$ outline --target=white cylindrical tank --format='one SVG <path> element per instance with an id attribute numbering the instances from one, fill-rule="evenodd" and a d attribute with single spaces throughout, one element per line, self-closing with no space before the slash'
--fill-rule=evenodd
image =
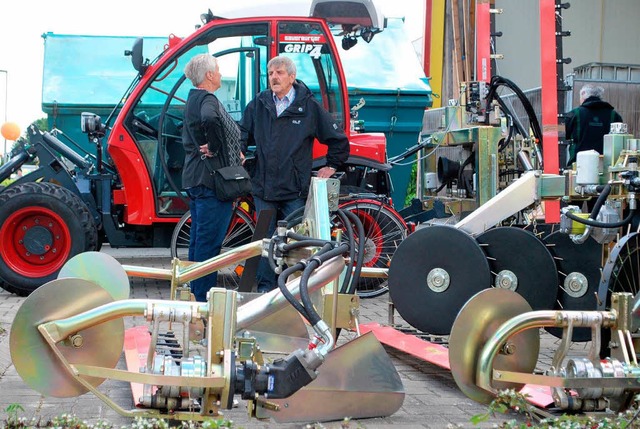
<path id="1" fill-rule="evenodd" d="M 596 150 L 580 151 L 576 157 L 577 174 L 576 175 L 576 184 L 581 185 L 596 184 L 600 181 L 598 180 L 599 172 L 599 158 L 600 154 Z"/>

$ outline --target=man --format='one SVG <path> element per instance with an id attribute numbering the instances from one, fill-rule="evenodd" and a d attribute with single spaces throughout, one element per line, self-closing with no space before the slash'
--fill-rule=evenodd
<path id="1" fill-rule="evenodd" d="M 305 205 L 312 173 L 312 147 L 315 138 L 327 146 L 326 165 L 316 173 L 319 178 L 330 178 L 349 156 L 349 142 L 342 128 L 318 102 L 305 84 L 296 79 L 296 66 L 289 57 L 279 56 L 271 59 L 267 65 L 270 88 L 260 93 L 246 107 L 240 125 L 242 133 L 242 152 L 246 153 L 248 146 L 255 146 L 255 170 L 252 177 L 252 190 L 256 211 L 269 210 L 276 211 L 268 230 L 269 237 L 274 233 L 277 220 L 281 220 Z M 276 287 L 276 277 L 266 258 L 262 258 L 257 273 L 258 292 L 268 292 Z"/>
<path id="2" fill-rule="evenodd" d="M 585 84 L 580 91 L 580 106 L 570 112 L 566 124 L 566 137 L 574 142 L 569 146 L 568 167 L 576 160 L 576 156 L 579 151 L 595 150 L 601 154 L 603 153 L 603 136 L 609 133 L 610 129 L 610 124 L 616 122 L 622 122 L 622 118 L 614 109 L 612 105 L 602 100 L 604 93 L 604 88 L 590 84 Z"/>

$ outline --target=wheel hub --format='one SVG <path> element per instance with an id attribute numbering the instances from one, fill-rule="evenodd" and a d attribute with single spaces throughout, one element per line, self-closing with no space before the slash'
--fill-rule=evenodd
<path id="1" fill-rule="evenodd" d="M 588 281 L 585 275 L 578 272 L 575 272 L 568 274 L 563 284 L 564 289 L 567 294 L 568 295 L 574 298 L 578 298 L 584 296 L 587 291 L 588 287 Z"/>
<path id="2" fill-rule="evenodd" d="M 25 256 L 36 255 L 43 255 L 52 250 L 53 244 L 53 236 L 50 230 L 40 225 L 37 225 L 27 229 L 23 238 L 22 243 L 26 249 L 27 255 Z M 52 251 L 56 251 L 54 247 Z M 27 228 L 25 225 L 23 229 Z"/>
<path id="3" fill-rule="evenodd" d="M 389 272 L 389 291 L 392 302 L 400 315 L 408 324 L 421 331 L 436 335 L 448 335 L 458 312 L 469 299 L 478 292 L 491 286 L 491 276 L 486 257 L 479 245 L 472 236 L 451 226 L 441 225 L 434 225 L 416 230 L 400 243 L 391 261 Z"/>
<path id="4" fill-rule="evenodd" d="M 493 285 L 497 288 L 506 289 L 513 291 L 516 291 L 518 286 L 518 280 L 516 274 L 509 270 L 502 270 L 497 274 Z"/>
<path id="5" fill-rule="evenodd" d="M 532 233 L 519 227 L 504 226 L 490 229 L 479 235 L 476 239 L 481 245 L 488 259 L 491 270 L 494 274 L 493 285 L 497 288 L 515 291 L 524 297 L 534 310 L 547 310 L 553 308 L 558 292 L 558 275 L 555 261 L 543 242 Z"/>
<path id="6" fill-rule="evenodd" d="M 448 289 L 450 282 L 450 277 L 448 273 L 444 270 L 440 268 L 433 268 L 429 273 L 427 277 L 427 284 L 429 288 L 435 292 L 443 292 Z"/>
<path id="7" fill-rule="evenodd" d="M 364 254 L 363 263 L 368 266 L 367 264 L 373 265 L 372 260 L 374 264 L 377 255 L 377 251 L 375 242 L 371 239 L 367 237 L 364 244 Z"/>

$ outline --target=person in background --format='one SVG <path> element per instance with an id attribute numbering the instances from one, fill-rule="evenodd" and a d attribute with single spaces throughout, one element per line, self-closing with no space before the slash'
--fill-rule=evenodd
<path id="1" fill-rule="evenodd" d="M 268 229 L 269 238 L 274 233 L 277 221 L 285 218 L 298 209 L 304 207 L 309 190 L 312 172 L 312 146 L 315 139 L 328 146 L 326 165 L 318 170 L 317 177 L 329 178 L 342 166 L 349 156 L 349 142 L 342 128 L 319 103 L 305 84 L 296 78 L 296 66 L 289 57 L 279 56 L 271 59 L 267 65 L 270 88 L 258 94 L 246 107 L 240 122 L 242 150 L 245 154 L 249 146 L 255 146 L 255 169 L 252 175 L 252 193 L 257 214 L 264 210 L 273 210 L 275 214 Z M 267 292 L 276 288 L 276 276 L 266 258 L 261 258 L 257 274 L 257 292 Z"/>
<path id="2" fill-rule="evenodd" d="M 221 76 L 216 58 L 208 54 L 201 54 L 193 57 L 185 67 L 184 73 L 194 86 L 189 92 L 185 106 L 182 139 L 185 152 L 185 160 L 182 176 L 182 184 L 190 200 L 191 222 L 191 231 L 189 247 L 189 261 L 202 262 L 219 254 L 232 214 L 232 202 L 222 202 L 215 195 L 213 176 L 207 163 L 211 163 L 219 154 L 224 153 L 223 144 L 227 147 L 230 159 L 235 146 L 237 163 L 240 164 L 239 141 L 239 130 L 217 98 L 213 93 L 221 86 Z M 217 273 L 215 272 L 190 282 L 196 301 L 206 302 L 207 291 L 217 285 Z"/>
<path id="3" fill-rule="evenodd" d="M 604 88 L 590 84 L 585 84 L 580 91 L 580 106 L 572 110 L 568 115 L 565 127 L 566 133 L 566 138 L 573 140 L 570 145 L 567 166 L 570 167 L 572 163 L 576 161 L 576 156 L 578 152 L 588 150 L 596 150 L 598 153 L 603 154 L 603 139 L 604 135 L 609 133 L 611 123 L 622 122 L 622 117 L 617 113 L 612 105 L 607 102 L 603 101 L 604 92 Z"/>

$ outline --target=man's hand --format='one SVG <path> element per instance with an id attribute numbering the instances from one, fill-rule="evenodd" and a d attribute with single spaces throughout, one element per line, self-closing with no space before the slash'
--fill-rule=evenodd
<path id="1" fill-rule="evenodd" d="M 330 178 L 336 171 L 337 170 L 332 167 L 326 166 L 318 170 L 317 177 L 320 178 Z"/>

